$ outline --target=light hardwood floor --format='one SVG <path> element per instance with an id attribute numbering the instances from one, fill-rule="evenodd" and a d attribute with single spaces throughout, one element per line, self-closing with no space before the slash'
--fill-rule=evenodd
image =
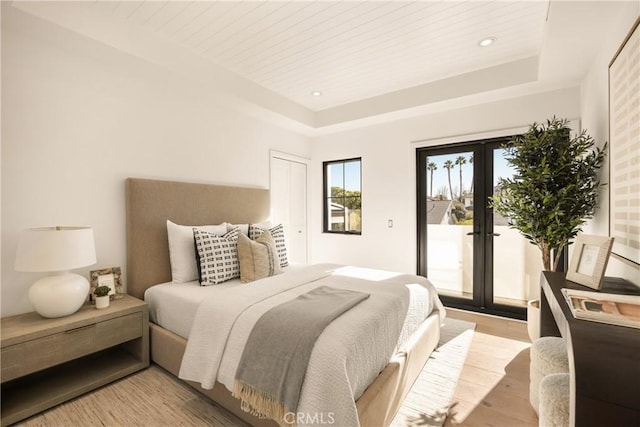
<path id="1" fill-rule="evenodd" d="M 538 426 L 538 419 L 528 400 L 529 343 L 525 323 L 449 309 L 447 315 L 452 318 L 476 322 L 477 328 L 453 400 L 454 406 L 444 426 L 474 426 L 517 427 Z M 93 426 L 195 426 L 239 427 L 248 426 L 224 410 L 212 404 L 204 397 L 153 364 L 151 368 L 35 416 L 20 425 L 24 427 Z M 135 406 L 135 414 L 130 411 Z"/>
<path id="2" fill-rule="evenodd" d="M 454 405 L 444 426 L 486 426 L 525 427 L 538 425 L 538 418 L 529 402 L 529 353 L 530 343 L 525 322 L 448 309 L 447 313 L 448 317 L 475 322 L 476 326 L 474 337 L 452 402 Z"/>

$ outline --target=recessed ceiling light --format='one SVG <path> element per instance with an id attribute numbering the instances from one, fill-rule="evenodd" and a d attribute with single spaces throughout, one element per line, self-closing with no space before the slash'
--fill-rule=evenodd
<path id="1" fill-rule="evenodd" d="M 322 95 L 322 93 L 323 92 L 315 90 L 317 91 L 312 91 L 311 94 L 316 97 L 318 97 Z"/>
<path id="2" fill-rule="evenodd" d="M 485 47 L 489 46 L 495 42 L 497 38 L 493 37 L 488 37 L 479 41 L 478 45 L 481 47 Z"/>

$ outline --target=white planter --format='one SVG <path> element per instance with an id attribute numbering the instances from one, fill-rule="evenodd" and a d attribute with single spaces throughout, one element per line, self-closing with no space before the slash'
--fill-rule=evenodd
<path id="1" fill-rule="evenodd" d="M 527 328 L 529 337 L 532 343 L 537 339 L 540 338 L 540 300 L 531 300 L 527 302 Z"/>
<path id="2" fill-rule="evenodd" d="M 107 295 L 108 296 L 95 297 L 96 307 L 98 309 L 106 308 L 109 307 L 110 299 L 111 298 Z"/>

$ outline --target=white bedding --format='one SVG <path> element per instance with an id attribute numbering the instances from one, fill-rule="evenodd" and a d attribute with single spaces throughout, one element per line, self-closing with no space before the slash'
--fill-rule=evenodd
<path id="1" fill-rule="evenodd" d="M 200 286 L 198 281 L 193 281 L 181 283 L 168 282 L 152 286 L 145 291 L 144 298 L 149 307 L 150 321 L 188 340 L 194 317 L 201 302 L 206 298 L 227 289 L 245 285 L 238 279 L 234 279 L 215 286 Z M 305 268 L 304 264 L 292 264 L 283 268 L 283 272 L 290 272 Z"/>
<path id="2" fill-rule="evenodd" d="M 194 318 L 180 372 L 180 378 L 198 382 L 206 389 L 212 388 L 216 380 L 232 390 L 238 363 L 251 330 L 260 316 L 273 307 L 323 285 L 369 293 L 371 297 L 337 319 L 324 330 L 314 347 L 301 393 L 298 413 L 331 415 L 342 426 L 358 426 L 355 402 L 388 362 L 391 357 L 428 316 L 436 309 L 444 319 L 444 309 L 433 286 L 423 277 L 375 270 L 324 264 L 312 266 L 286 274 L 268 278 L 248 284 L 210 287 L 218 288 L 211 297 L 203 296 Z M 190 295 L 191 305 L 196 298 Z M 156 311 L 155 316 L 163 315 Z"/>

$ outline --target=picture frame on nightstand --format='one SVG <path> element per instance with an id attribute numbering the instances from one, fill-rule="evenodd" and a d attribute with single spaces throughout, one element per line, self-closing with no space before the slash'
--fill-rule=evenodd
<path id="1" fill-rule="evenodd" d="M 111 267 L 90 271 L 90 297 L 93 303 L 92 295 L 97 286 L 108 286 L 111 290 L 109 294 L 111 300 L 116 299 L 121 299 L 124 295 L 122 282 L 121 267 Z"/>

